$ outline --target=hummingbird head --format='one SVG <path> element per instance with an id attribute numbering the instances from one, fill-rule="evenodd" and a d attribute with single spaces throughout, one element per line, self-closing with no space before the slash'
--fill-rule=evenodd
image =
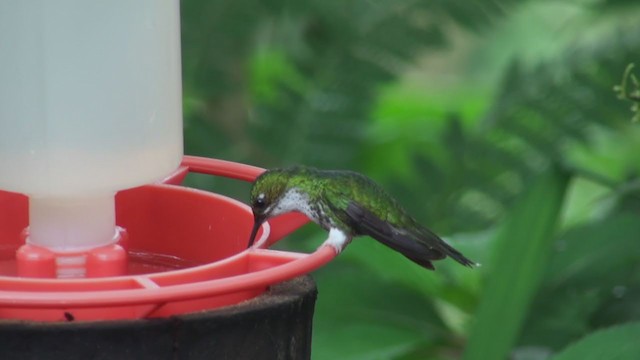
<path id="1" fill-rule="evenodd" d="M 253 245 L 258 230 L 264 221 L 275 215 L 279 215 L 278 204 L 288 189 L 289 171 L 284 169 L 272 169 L 263 173 L 257 178 L 252 187 L 250 194 L 250 205 L 252 209 L 254 217 L 254 223 L 249 242 L 249 247 Z"/>

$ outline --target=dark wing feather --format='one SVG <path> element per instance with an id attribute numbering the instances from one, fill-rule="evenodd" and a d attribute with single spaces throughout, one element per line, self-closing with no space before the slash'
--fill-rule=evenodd
<path id="1" fill-rule="evenodd" d="M 457 261 L 459 263 L 465 266 L 472 267 L 478 264 L 467 258 L 461 253 L 443 240 L 437 235 L 426 228 L 422 227 L 420 229 L 420 233 L 423 238 L 431 239 L 431 243 L 446 255 Z"/>
<path id="2" fill-rule="evenodd" d="M 349 225 L 357 231 L 359 235 L 368 235 L 389 247 L 399 252 L 416 263 L 433 271 L 434 267 L 431 261 L 440 260 L 448 256 L 450 256 L 462 264 L 470 267 L 473 263 L 434 234 L 426 229 L 419 234 L 412 234 L 396 228 L 391 225 L 355 202 L 351 201 L 348 205 L 344 212 L 349 221 Z"/>

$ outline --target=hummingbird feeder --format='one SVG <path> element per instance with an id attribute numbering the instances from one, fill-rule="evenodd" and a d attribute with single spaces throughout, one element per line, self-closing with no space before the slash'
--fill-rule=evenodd
<path id="1" fill-rule="evenodd" d="M 324 265 L 336 255 L 328 246 L 310 254 L 269 250 L 269 246 L 307 222 L 306 217 L 295 214 L 282 215 L 262 225 L 255 247 L 246 248 L 253 220 L 250 208 L 236 199 L 180 185 L 190 172 L 253 182 L 263 169 L 220 160 L 183 156 L 182 149 L 179 0 L 119 0 L 92 3 L 83 0 L 37 1 L 0 1 L 0 167 L 0 325 L 3 358 L 211 358 L 225 354 L 231 358 L 300 358 L 309 356 L 311 321 L 316 288 L 309 279 L 290 280 Z"/>

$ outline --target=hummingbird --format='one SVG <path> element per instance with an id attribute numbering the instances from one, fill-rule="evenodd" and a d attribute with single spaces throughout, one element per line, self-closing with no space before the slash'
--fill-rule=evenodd
<path id="1" fill-rule="evenodd" d="M 333 247 L 338 255 L 349 244 L 354 237 L 369 236 L 403 255 L 407 258 L 426 269 L 435 270 L 432 261 L 444 259 L 448 256 L 464 266 L 471 267 L 477 265 L 444 241 L 436 234 L 420 224 L 391 196 L 379 185 L 368 177 L 356 172 L 340 170 L 323 170 L 302 166 L 266 170 L 253 183 L 250 193 L 250 204 L 254 217 L 254 223 L 248 246 L 252 247 L 258 230 L 262 223 L 272 217 L 289 212 L 300 212 L 330 233 L 323 244 Z"/>

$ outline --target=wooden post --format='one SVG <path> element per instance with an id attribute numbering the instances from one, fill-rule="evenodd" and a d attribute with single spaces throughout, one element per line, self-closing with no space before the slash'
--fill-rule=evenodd
<path id="1" fill-rule="evenodd" d="M 7 321 L 0 322 L 0 345 L 2 359 L 128 359 L 202 359 L 231 360 L 252 359 L 301 360 L 310 358 L 312 321 L 317 292 L 315 284 L 309 275 L 274 286 L 263 295 L 240 304 L 216 310 L 199 312 L 160 319 L 151 319 L 116 321 L 79 322 L 74 321 L 53 323 L 49 322 Z"/>

